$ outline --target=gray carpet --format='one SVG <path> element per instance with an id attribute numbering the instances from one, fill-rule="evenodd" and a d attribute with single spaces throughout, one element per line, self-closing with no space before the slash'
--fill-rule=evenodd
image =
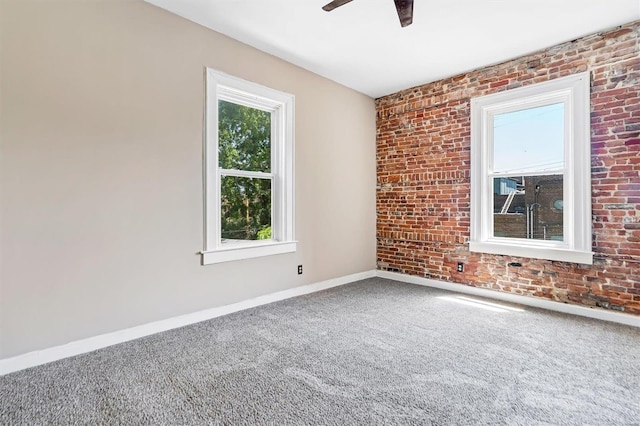
<path id="1" fill-rule="evenodd" d="M 483 309 L 477 305 L 454 303 L 454 293 L 379 279 L 370 279 L 322 292 L 275 303 L 0 377 L 0 424 L 23 424 L 383 424 L 640 425 L 640 329 L 528 308 L 521 312 Z"/>

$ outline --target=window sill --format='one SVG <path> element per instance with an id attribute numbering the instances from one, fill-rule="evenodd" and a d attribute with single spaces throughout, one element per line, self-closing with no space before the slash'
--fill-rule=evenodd
<path id="1" fill-rule="evenodd" d="M 202 265 L 212 264 L 240 260 L 273 255 L 295 252 L 297 248 L 297 241 L 279 242 L 271 241 L 269 242 L 254 242 L 247 244 L 242 244 L 232 243 L 226 244 L 221 248 L 214 250 L 201 252 L 202 256 Z"/>
<path id="2" fill-rule="evenodd" d="M 556 261 L 560 261 L 590 265 L 593 264 L 593 253 L 554 247 L 532 246 L 523 245 L 519 243 L 510 244 L 506 243 L 488 242 L 469 242 L 469 248 L 471 252 L 475 252 L 523 257 Z"/>

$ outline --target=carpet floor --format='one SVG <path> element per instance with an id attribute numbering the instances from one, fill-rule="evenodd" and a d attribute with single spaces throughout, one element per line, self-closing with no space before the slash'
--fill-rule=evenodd
<path id="1" fill-rule="evenodd" d="M 375 278 L 251 309 L 0 377 L 0 424 L 124 424 L 139 425 L 268 424 L 587 425 L 640 425 L 640 329 L 616 324 L 469 297 L 440 290 Z"/>

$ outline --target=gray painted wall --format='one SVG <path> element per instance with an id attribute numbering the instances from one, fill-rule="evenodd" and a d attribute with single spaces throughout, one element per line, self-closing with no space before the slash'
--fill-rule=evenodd
<path id="1" fill-rule="evenodd" d="M 138 0 L 116 1 L 60 1 L 50 2 L 5 0 L 0 3 L 0 66 L 1 208 L 0 359 L 61 344 L 71 341 L 375 268 L 375 105 L 370 98 Z M 201 267 L 198 252 L 203 247 L 202 132 L 205 66 L 296 95 L 296 226 L 299 249 L 297 253 Z M 304 264 L 304 275 L 297 276 L 297 264 Z"/>

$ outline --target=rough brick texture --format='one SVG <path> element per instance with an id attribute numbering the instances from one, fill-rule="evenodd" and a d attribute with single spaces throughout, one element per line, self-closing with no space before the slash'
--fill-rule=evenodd
<path id="1" fill-rule="evenodd" d="M 410 89 L 377 99 L 377 252 L 379 269 L 575 304 L 605 308 L 640 315 L 640 119 L 640 20 L 612 30 L 589 36 L 507 62 Z M 470 98 L 530 84 L 589 70 L 591 80 L 592 193 L 594 265 L 586 265 L 468 252 L 470 230 Z M 464 273 L 456 272 L 457 262 L 465 262 Z M 508 266 L 512 262 L 521 262 L 521 267 Z"/>

